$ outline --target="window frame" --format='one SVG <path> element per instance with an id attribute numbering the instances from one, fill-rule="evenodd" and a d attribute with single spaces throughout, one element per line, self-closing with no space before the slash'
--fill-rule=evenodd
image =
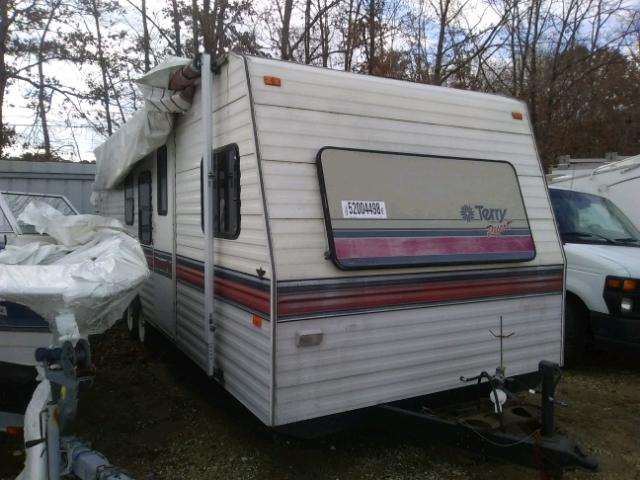
<path id="1" fill-rule="evenodd" d="M 156 166 L 157 214 L 160 216 L 166 216 L 168 212 L 168 156 L 167 147 L 166 144 L 156 150 Z"/>
<path id="2" fill-rule="evenodd" d="M 233 180 L 235 184 L 236 195 L 234 212 L 237 218 L 236 227 L 234 231 L 220 232 L 220 192 L 220 188 L 216 188 L 218 205 L 217 214 L 217 219 L 214 219 L 214 238 L 220 238 L 232 240 L 239 238 L 241 227 L 241 180 L 240 157 L 238 145 L 235 142 L 213 150 L 213 159 L 216 170 L 218 181 L 219 183 L 221 178 L 219 173 L 220 161 L 227 158 L 224 154 L 233 153 L 233 159 L 235 160 Z M 200 166 L 200 194 L 201 216 L 201 228 L 204 233 L 204 172 L 203 159 L 201 159 Z"/>
<path id="3" fill-rule="evenodd" d="M 129 173 L 125 179 L 124 184 L 124 217 L 126 225 L 133 225 L 135 222 L 135 190 L 133 173 Z"/>
<path id="4" fill-rule="evenodd" d="M 329 256 L 335 266 L 341 270 L 350 271 L 399 268 L 406 269 L 429 267 L 439 267 L 453 265 L 479 265 L 502 264 L 515 264 L 533 261 L 537 255 L 537 247 L 533 237 L 533 232 L 517 172 L 513 164 L 507 161 L 478 158 L 437 155 L 418 154 L 402 152 L 328 146 L 324 146 L 316 153 L 316 165 L 326 233 L 329 246 Z M 458 261 L 404 263 L 400 262 L 375 265 L 345 265 L 339 257 L 337 252 L 331 214 L 322 163 L 322 153 L 329 150 L 378 154 L 398 155 L 408 157 L 420 157 L 425 158 L 472 161 L 507 165 L 512 171 L 515 179 L 520 201 L 523 207 L 524 218 L 533 244 L 531 257 L 523 260 L 501 259 L 494 259 L 483 261 L 462 259 Z"/>
<path id="5" fill-rule="evenodd" d="M 153 205 L 152 174 L 150 170 L 145 170 L 138 175 L 138 238 L 141 244 L 146 245 L 151 245 L 153 241 Z M 148 242 L 143 239 L 143 207 L 141 193 L 141 185 L 148 181 L 149 188 L 148 196 L 149 208 L 148 206 L 149 211 L 148 215 L 149 223 Z"/>

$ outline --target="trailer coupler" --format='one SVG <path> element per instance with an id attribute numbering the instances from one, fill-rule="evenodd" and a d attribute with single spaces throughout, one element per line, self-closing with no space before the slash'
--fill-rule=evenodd
<path id="1" fill-rule="evenodd" d="M 556 432 L 554 422 L 555 387 L 557 383 L 555 372 L 559 371 L 557 364 L 542 361 L 539 370 L 542 386 L 540 405 L 532 405 L 512 397 L 501 407 L 499 415 L 492 409 L 481 412 L 473 402 L 456 405 L 447 405 L 445 409 L 434 410 L 423 407 L 417 410 L 397 405 L 388 404 L 378 406 L 374 418 L 375 426 L 401 433 L 466 449 L 484 457 L 555 473 L 577 468 L 595 471 L 598 466 L 597 458 L 587 454 L 574 442 L 567 437 Z"/>

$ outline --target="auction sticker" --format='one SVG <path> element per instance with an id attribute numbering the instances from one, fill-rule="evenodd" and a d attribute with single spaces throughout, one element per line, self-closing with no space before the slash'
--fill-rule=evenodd
<path id="1" fill-rule="evenodd" d="M 360 218 L 387 219 L 387 214 L 386 207 L 384 201 L 372 201 L 350 200 L 343 200 L 341 201 L 343 216 L 345 218 Z"/>

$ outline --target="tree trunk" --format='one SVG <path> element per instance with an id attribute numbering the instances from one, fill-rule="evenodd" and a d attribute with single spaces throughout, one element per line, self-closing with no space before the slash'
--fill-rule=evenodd
<path id="1" fill-rule="evenodd" d="M 96 0 L 92 0 L 91 6 L 96 28 L 97 50 L 99 66 L 101 70 L 101 72 L 103 87 L 102 101 L 104 106 L 107 125 L 107 132 L 109 136 L 113 133 L 113 128 L 110 110 L 110 100 L 109 91 L 110 85 L 108 79 L 107 70 L 108 66 L 104 55 L 101 29 L 100 24 L 100 12 L 99 12 Z"/>
<path id="2" fill-rule="evenodd" d="M 177 0 L 171 0 L 172 4 L 172 15 L 174 32 L 175 40 L 175 52 L 176 56 L 182 56 L 181 33 L 179 10 Z"/>
<path id="3" fill-rule="evenodd" d="M 7 141 L 5 137 L 5 130 L 3 120 L 3 103 L 7 80 L 8 79 L 5 59 L 9 25 L 7 0 L 0 0 L 0 158 L 2 158 L 5 145 Z"/>
<path id="4" fill-rule="evenodd" d="M 148 25 L 147 17 L 146 0 L 141 0 L 141 8 L 143 28 L 143 42 L 144 60 L 145 72 L 147 72 L 151 69 L 150 54 L 150 43 Z"/>
<path id="5" fill-rule="evenodd" d="M 374 74 L 375 54 L 375 46 L 376 28 L 375 15 L 376 11 L 375 4 L 375 0 L 369 0 L 369 20 L 368 24 L 369 30 L 369 38 L 368 61 L 368 74 Z"/>
<path id="6" fill-rule="evenodd" d="M 304 64 L 311 64 L 311 55 L 310 51 L 311 37 L 311 6 L 312 0 L 306 0 L 305 13 L 304 36 Z"/>
<path id="7" fill-rule="evenodd" d="M 193 55 L 196 56 L 199 52 L 199 30 L 198 26 L 200 19 L 200 17 L 197 0 L 192 0 L 192 17 L 193 39 Z"/>
<path id="8" fill-rule="evenodd" d="M 281 53 L 281 60 L 291 60 L 290 43 L 290 24 L 293 6 L 293 0 L 285 0 L 284 12 L 283 17 L 281 33 Z"/>
<path id="9" fill-rule="evenodd" d="M 437 45 L 434 63 L 434 67 L 433 84 L 440 85 L 442 81 L 442 70 L 444 58 L 444 47 L 445 35 L 449 20 L 449 16 L 450 0 L 440 0 L 439 5 L 439 10 L 437 13 L 439 21 L 439 27 Z"/>
<path id="10" fill-rule="evenodd" d="M 204 52 L 215 55 L 215 37 L 213 16 L 211 12 L 211 5 L 210 0 L 203 0 L 202 9 L 199 16 L 201 24 Z"/>
<path id="11" fill-rule="evenodd" d="M 216 26 L 215 28 L 214 51 L 215 55 L 220 55 L 224 52 L 225 40 L 224 22 L 226 13 L 227 5 L 227 0 L 216 0 L 215 17 Z"/>

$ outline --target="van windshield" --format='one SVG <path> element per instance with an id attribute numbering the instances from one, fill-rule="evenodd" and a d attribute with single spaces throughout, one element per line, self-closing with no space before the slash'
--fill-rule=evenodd
<path id="1" fill-rule="evenodd" d="M 640 246 L 640 233 L 626 216 L 608 199 L 587 193 L 556 189 L 551 188 L 550 194 L 553 207 L 563 241 L 573 243 L 614 244 L 619 245 Z"/>

